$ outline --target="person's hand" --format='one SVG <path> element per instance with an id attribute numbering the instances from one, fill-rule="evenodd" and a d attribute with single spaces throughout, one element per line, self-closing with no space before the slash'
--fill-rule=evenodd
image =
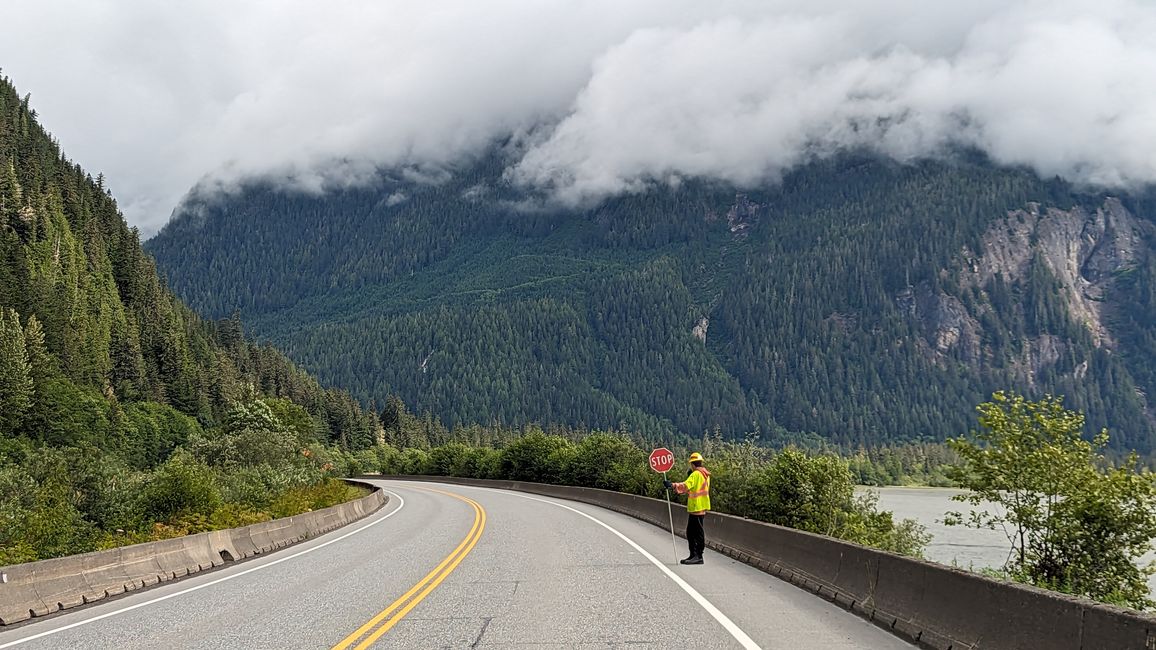
<path id="1" fill-rule="evenodd" d="M 669 480 L 664 480 L 663 483 L 665 488 L 669 490 L 673 488 L 673 483 Z"/>

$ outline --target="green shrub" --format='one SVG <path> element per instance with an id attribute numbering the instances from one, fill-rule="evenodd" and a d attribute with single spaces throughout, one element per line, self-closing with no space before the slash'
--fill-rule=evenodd
<path id="1" fill-rule="evenodd" d="M 474 478 L 489 479 L 498 479 L 502 478 L 502 455 L 501 451 L 491 448 L 480 448 L 475 465 L 475 474 Z"/>
<path id="2" fill-rule="evenodd" d="M 248 402 L 239 402 L 233 405 L 226 417 L 223 426 L 203 433 L 191 440 L 191 450 L 196 457 L 213 466 L 231 468 L 254 466 L 264 464 L 274 466 L 297 463 L 302 446 L 297 433 L 279 420 L 272 408 L 262 400 L 255 399 Z"/>
<path id="3" fill-rule="evenodd" d="M 373 448 L 376 460 L 373 471 L 384 475 L 391 475 L 402 473 L 401 470 L 403 461 L 402 454 L 394 446 L 387 444 L 381 444 Z"/>
<path id="4" fill-rule="evenodd" d="M 99 532 L 68 500 L 68 495 L 50 486 L 43 486 L 38 492 L 36 506 L 27 513 L 22 526 L 22 537 L 20 546 L 33 550 L 35 556 L 28 559 L 42 559 L 86 552 L 93 548 Z"/>
<path id="5" fill-rule="evenodd" d="M 399 467 L 399 473 L 409 475 L 421 475 L 430 474 L 429 467 L 429 455 L 426 451 L 415 448 L 409 448 L 402 451 Z"/>
<path id="6" fill-rule="evenodd" d="M 269 510 L 273 516 L 277 518 L 286 517 L 330 507 L 364 496 L 365 490 L 336 479 L 328 479 L 318 484 L 294 488 L 283 492 L 273 503 Z"/>
<path id="7" fill-rule="evenodd" d="M 1149 594 L 1148 579 L 1156 569 L 1149 563 L 1139 564 L 1156 536 L 1156 475 L 1140 467 L 1135 453 L 1117 464 L 1107 458 L 1108 431 L 1104 428 L 1090 440 L 1086 438 L 1084 414 L 1064 408 L 1062 398 L 1049 396 L 1032 402 L 1017 394 L 998 392 L 978 407 L 980 428 L 968 435 L 948 442 L 963 460 L 952 476 L 970 492 L 952 497 L 973 507 L 969 513 L 949 512 L 945 523 L 980 528 L 998 528 L 1008 531 L 1013 548 L 1003 569 L 1016 581 L 1142 610 L 1156 606 Z M 986 505 L 993 503 L 999 506 L 994 513 Z"/>
<path id="8" fill-rule="evenodd" d="M 369 448 L 357 452 L 353 455 L 357 465 L 357 472 L 349 471 L 346 476 L 355 476 L 368 473 L 376 473 L 380 472 L 378 455 L 375 449 Z"/>
<path id="9" fill-rule="evenodd" d="M 878 493 L 869 492 L 855 498 L 847 509 L 840 512 L 840 519 L 838 537 L 854 542 L 892 552 L 915 557 L 922 557 L 924 548 L 931 539 L 925 528 L 915 520 L 905 519 L 895 522 L 892 512 L 878 510 Z"/>
<path id="10" fill-rule="evenodd" d="M 503 478 L 513 480 L 546 483 L 560 483 L 573 454 L 573 445 L 560 436 L 547 435 L 539 429 L 534 429 L 517 438 L 502 450 L 501 471 Z"/>
<path id="11" fill-rule="evenodd" d="M 178 452 L 155 471 L 145 484 L 142 495 L 144 511 L 156 521 L 162 521 L 193 514 L 208 516 L 222 504 L 222 497 L 215 483 L 212 469 L 185 452 Z"/>
<path id="12" fill-rule="evenodd" d="M 649 469 L 647 455 L 627 438 L 615 434 L 599 433 L 585 437 L 574 446 L 572 454 L 564 472 L 565 480 L 569 484 L 613 490 L 637 494 L 649 494 L 653 485 L 660 485 L 660 478 Z"/>
<path id="13" fill-rule="evenodd" d="M 213 512 L 209 519 L 210 529 L 217 530 L 242 527 L 270 520 L 272 518 L 269 513 L 250 508 L 236 503 L 224 503 Z"/>
<path id="14" fill-rule="evenodd" d="M 474 466 L 476 462 L 476 455 L 473 448 L 457 442 L 451 442 L 444 445 L 433 448 L 429 452 L 427 472 L 432 475 L 445 476 L 470 477 L 474 475 Z"/>

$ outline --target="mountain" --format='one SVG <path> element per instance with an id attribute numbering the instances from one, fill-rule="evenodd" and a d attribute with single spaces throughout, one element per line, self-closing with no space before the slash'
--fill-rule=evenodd
<path id="1" fill-rule="evenodd" d="M 94 178 L 65 156 L 56 142 L 38 123 L 36 113 L 6 77 L 0 81 L 0 470 L 7 451 L 16 455 L 22 441 L 37 446 L 95 448 L 122 458 L 135 468 L 150 468 L 164 461 L 193 431 L 218 425 L 234 402 L 248 395 L 287 399 L 312 416 L 319 441 L 356 449 L 374 444 L 378 420 L 345 392 L 325 388 L 274 349 L 246 342 L 237 320 L 205 321 L 173 295 L 157 274 L 154 261 L 142 248 L 138 232 L 126 224 L 101 177 Z"/>
<path id="2" fill-rule="evenodd" d="M 1069 405 L 1087 411 L 1090 427 L 1111 426 L 1115 446 L 1152 451 L 1156 426 L 1147 398 L 1156 386 L 1156 262 L 1151 198 L 1094 194 L 1022 169 L 999 168 L 970 153 L 906 164 L 853 153 L 803 165 L 773 184 L 742 190 L 700 180 L 655 187 L 579 210 L 562 208 L 505 180 L 509 159 L 499 150 L 444 171 L 382 170 L 375 182 L 312 194 L 257 180 L 227 194 L 195 189 L 165 228 L 147 244 L 175 291 L 197 309 L 219 318 L 238 313 L 255 335 L 276 345 L 316 375 L 381 405 L 391 394 L 447 422 L 552 423 L 633 429 L 649 436 L 695 436 L 714 428 L 732 436 L 755 430 L 770 441 L 821 439 L 846 446 L 943 439 L 972 427 L 975 406 L 996 389 L 1065 394 Z"/>

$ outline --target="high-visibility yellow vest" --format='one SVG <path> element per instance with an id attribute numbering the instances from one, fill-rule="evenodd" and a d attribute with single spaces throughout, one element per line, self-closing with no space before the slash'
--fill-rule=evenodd
<path id="1" fill-rule="evenodd" d="M 687 493 L 687 511 L 692 514 L 703 513 L 710 510 L 710 477 L 708 472 L 701 468 L 696 468 L 684 483 Z"/>

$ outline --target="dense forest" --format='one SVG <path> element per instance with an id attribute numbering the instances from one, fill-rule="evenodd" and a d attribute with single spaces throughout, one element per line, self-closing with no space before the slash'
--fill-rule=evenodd
<path id="1" fill-rule="evenodd" d="M 37 121 L 35 112 L 7 78 L 0 80 L 0 565 L 260 520 L 322 506 L 350 497 L 349 489 L 331 478 L 343 471 L 347 453 L 376 444 L 381 428 L 376 414 L 342 391 L 327 389 L 272 348 L 246 342 L 238 320 L 205 321 L 167 290 L 135 230 L 127 226 L 101 177 L 94 178 L 68 159 Z"/>
<path id="2" fill-rule="evenodd" d="M 505 180 L 508 156 L 499 150 L 445 170 L 383 169 L 376 184 L 306 194 L 263 180 L 226 195 L 194 190 L 166 228 L 147 244 L 179 295 L 214 318 L 239 314 L 257 338 L 272 342 L 317 376 L 379 405 L 391 394 L 453 426 L 476 422 L 517 427 L 534 422 L 637 431 L 651 438 L 694 438 L 718 428 L 731 437 L 754 431 L 765 442 L 862 448 L 942 439 L 967 431 L 976 405 L 997 389 L 1013 388 L 1030 395 L 1057 393 L 1088 415 L 1089 428 L 1111 427 L 1118 447 L 1151 451 L 1156 427 L 1146 399 L 1156 387 L 1156 274 L 1149 198 L 1082 194 L 1058 179 L 1043 180 L 1027 170 L 1000 168 L 964 151 L 952 159 L 904 164 L 852 153 L 804 165 L 777 182 L 743 191 L 699 180 L 618 197 L 584 209 L 565 209 Z"/>

